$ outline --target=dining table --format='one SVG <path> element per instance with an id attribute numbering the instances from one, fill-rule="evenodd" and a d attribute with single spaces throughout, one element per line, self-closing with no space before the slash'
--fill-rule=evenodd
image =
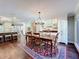
<path id="1" fill-rule="evenodd" d="M 52 35 L 42 35 L 38 36 L 36 35 L 31 34 L 33 35 L 26 34 L 26 40 L 27 42 L 27 38 L 30 37 L 35 37 L 36 39 L 40 39 L 39 38 L 43 41 L 50 42 L 51 44 L 51 57 L 52 55 L 52 51 L 53 43 L 55 40 L 57 33 L 56 33 Z"/>

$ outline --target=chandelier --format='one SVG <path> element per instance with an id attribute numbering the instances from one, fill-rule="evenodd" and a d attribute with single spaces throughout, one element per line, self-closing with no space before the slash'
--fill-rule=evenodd
<path id="1" fill-rule="evenodd" d="M 44 25 L 44 21 L 43 23 L 40 16 L 41 12 L 38 12 L 39 17 L 38 18 L 36 22 L 34 23 L 40 25 Z"/>

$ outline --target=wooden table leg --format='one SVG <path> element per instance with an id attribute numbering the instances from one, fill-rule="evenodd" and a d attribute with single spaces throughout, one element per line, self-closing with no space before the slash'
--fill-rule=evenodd
<path id="1" fill-rule="evenodd" d="M 27 44 L 27 35 L 26 37 L 26 46 Z"/>
<path id="2" fill-rule="evenodd" d="M 5 35 L 3 35 L 4 42 L 6 42 Z"/>
<path id="3" fill-rule="evenodd" d="M 52 56 L 52 40 L 51 42 L 51 58 Z"/>

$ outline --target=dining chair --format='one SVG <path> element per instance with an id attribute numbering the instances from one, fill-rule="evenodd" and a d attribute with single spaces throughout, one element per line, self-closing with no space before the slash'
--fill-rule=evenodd
<path id="1" fill-rule="evenodd" d="M 32 45 L 34 41 L 34 39 L 32 35 L 32 32 L 27 32 L 26 37 L 26 46 L 27 44 Z M 28 36 L 27 37 L 27 35 L 28 35 Z"/>
<path id="2" fill-rule="evenodd" d="M 40 36 L 40 33 L 33 33 L 34 35 L 39 36 Z"/>
<path id="3" fill-rule="evenodd" d="M 58 39 L 58 34 L 59 34 L 58 32 L 55 36 L 54 41 L 52 43 L 52 48 L 53 52 L 52 50 L 53 54 L 57 54 L 58 50 L 57 44 L 58 42 L 57 43 Z"/>
<path id="4" fill-rule="evenodd" d="M 34 37 L 34 39 L 33 48 L 34 48 L 37 53 L 38 51 L 38 53 L 43 51 L 42 48 L 42 44 L 43 44 L 42 40 L 40 36 L 40 33 L 33 33 Z"/>
<path id="5" fill-rule="evenodd" d="M 53 36 L 52 46 L 52 50 L 54 50 L 55 51 L 57 47 L 57 45 L 58 33 L 55 34 L 57 35 L 50 35 Z M 43 47 L 45 48 L 43 49 L 49 50 L 47 49 L 51 47 L 51 41 L 47 40 L 48 41 L 43 41 L 44 43 Z"/>
<path id="6" fill-rule="evenodd" d="M 57 33 L 55 37 L 55 40 L 53 42 L 53 47 L 55 48 L 57 46 L 58 34 L 60 33 Z"/>
<path id="7" fill-rule="evenodd" d="M 32 36 L 32 32 L 27 32 L 26 34 L 26 42 L 29 41 L 29 43 L 32 38 L 30 36 Z M 29 36 L 27 37 L 28 34 Z"/>
<path id="8" fill-rule="evenodd" d="M 34 42 L 35 46 L 40 46 L 42 42 L 42 40 L 40 38 L 40 33 L 32 33 L 34 34 L 35 44 Z"/>
<path id="9" fill-rule="evenodd" d="M 50 37 L 52 36 L 53 39 L 53 43 L 52 41 L 53 46 L 56 46 L 57 44 L 58 34 L 60 33 L 52 33 Z M 50 44 L 49 41 L 48 44 Z M 53 34 L 54 35 L 52 35 L 52 34 Z"/>
<path id="10" fill-rule="evenodd" d="M 32 35 L 32 32 L 28 32 L 25 34 L 29 35 Z"/>

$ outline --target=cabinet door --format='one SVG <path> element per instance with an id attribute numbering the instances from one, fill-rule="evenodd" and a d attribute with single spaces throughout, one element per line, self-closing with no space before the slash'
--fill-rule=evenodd
<path id="1" fill-rule="evenodd" d="M 62 20 L 62 19 L 58 21 L 58 33 L 59 31 L 58 41 L 63 43 L 67 44 L 67 20 Z"/>

